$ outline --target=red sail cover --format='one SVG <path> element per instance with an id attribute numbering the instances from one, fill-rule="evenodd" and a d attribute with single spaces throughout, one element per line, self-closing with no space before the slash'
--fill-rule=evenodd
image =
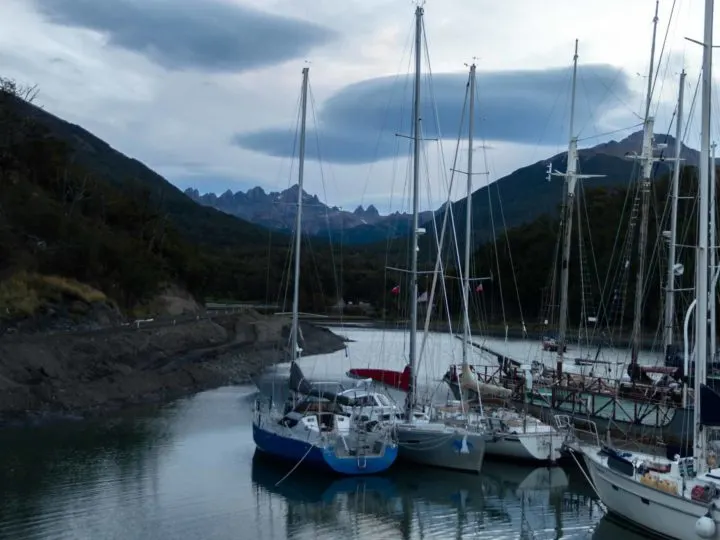
<path id="1" fill-rule="evenodd" d="M 375 381 L 400 390 L 408 392 L 410 380 L 410 367 L 406 366 L 402 372 L 390 370 L 376 369 L 354 368 L 349 370 L 350 375 L 360 378 L 369 378 Z"/>

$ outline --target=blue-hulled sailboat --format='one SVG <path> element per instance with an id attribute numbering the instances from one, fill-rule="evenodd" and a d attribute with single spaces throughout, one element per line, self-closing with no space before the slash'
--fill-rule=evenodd
<path id="1" fill-rule="evenodd" d="M 382 472 L 392 465 L 397 457 L 398 447 L 393 421 L 378 421 L 367 416 L 367 395 L 359 399 L 357 391 L 331 391 L 314 385 L 305 379 L 297 362 L 301 351 L 298 345 L 299 286 L 306 118 L 309 67 L 303 68 L 298 178 L 298 203 L 295 233 L 293 310 L 290 337 L 291 373 L 289 384 L 294 400 L 283 410 L 276 410 L 271 403 L 256 402 L 253 424 L 253 436 L 257 448 L 267 454 L 300 465 L 313 466 L 344 475 L 364 475 Z"/>

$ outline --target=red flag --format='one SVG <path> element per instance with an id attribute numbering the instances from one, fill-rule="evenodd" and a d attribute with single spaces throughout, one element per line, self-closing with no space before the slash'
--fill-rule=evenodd
<path id="1" fill-rule="evenodd" d="M 400 290 L 400 286 L 398 285 L 396 285 L 391 291 L 392 294 L 397 295 L 399 294 Z"/>
<path id="2" fill-rule="evenodd" d="M 477 291 L 475 292 L 483 292 L 483 287 L 481 283 L 479 284 L 478 284 L 475 290 Z"/>

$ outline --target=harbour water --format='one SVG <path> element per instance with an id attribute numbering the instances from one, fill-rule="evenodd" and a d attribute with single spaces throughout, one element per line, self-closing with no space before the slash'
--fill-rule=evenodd
<path id="1" fill-rule="evenodd" d="M 258 393 L 255 386 L 233 386 L 210 391 L 163 406 L 132 411 L 100 421 L 80 422 L 0 431 L 0 539 L 130 539 L 134 540 L 257 539 L 434 538 L 635 540 L 640 538 L 604 517 L 601 506 L 576 465 L 548 468 L 487 461 L 481 476 L 398 466 L 381 477 L 338 479 L 299 469 L 285 478 L 292 465 L 274 463 L 255 454 L 251 428 L 251 407 Z M 320 375 L 343 373 L 351 359 L 342 353 L 303 360 L 307 372 L 315 367 Z M 272 372 L 259 385 L 282 386 Z"/>

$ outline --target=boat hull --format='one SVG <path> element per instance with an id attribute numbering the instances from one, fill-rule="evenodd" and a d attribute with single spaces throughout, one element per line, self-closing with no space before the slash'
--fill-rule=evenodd
<path id="1" fill-rule="evenodd" d="M 697 540 L 701 538 L 695 531 L 695 525 L 699 518 L 705 515 L 707 506 L 682 497 L 661 491 L 637 482 L 631 477 L 610 469 L 597 461 L 584 450 L 582 454 L 594 486 L 601 500 L 611 513 L 661 537 L 678 540 Z M 720 512 L 713 510 L 712 516 L 716 523 L 720 523 Z M 720 540 L 720 527 L 718 527 L 715 534 L 711 539 Z"/>
<path id="2" fill-rule="evenodd" d="M 398 455 L 398 446 L 393 444 L 387 444 L 381 454 L 365 456 L 340 456 L 332 446 L 322 446 L 290 437 L 283 436 L 266 429 L 254 422 L 253 427 L 253 436 L 256 447 L 267 455 L 290 462 L 297 463 L 301 460 L 303 465 L 320 469 L 328 470 L 341 475 L 369 475 L 381 473 L 389 468 L 394 462 Z"/>
<path id="3" fill-rule="evenodd" d="M 415 424 L 411 425 L 399 425 L 397 429 L 399 445 L 399 459 L 414 463 L 461 471 L 479 473 L 485 456 L 487 435 L 483 433 L 469 433 L 459 430 L 452 431 L 440 429 L 434 429 Z"/>
<path id="4" fill-rule="evenodd" d="M 491 439 L 486 442 L 486 455 L 496 458 L 528 461 L 533 462 L 554 463 L 562 457 L 562 449 L 565 438 L 564 434 L 558 432 L 552 433 L 534 433 L 507 435 Z"/>

